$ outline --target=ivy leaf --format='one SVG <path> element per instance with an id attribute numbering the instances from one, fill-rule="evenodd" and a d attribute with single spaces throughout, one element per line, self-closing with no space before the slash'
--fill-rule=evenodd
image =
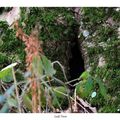
<path id="1" fill-rule="evenodd" d="M 53 76 L 56 72 L 53 67 L 51 61 L 47 59 L 47 57 L 43 55 L 41 55 L 42 64 L 45 71 L 45 74 L 48 76 Z"/>

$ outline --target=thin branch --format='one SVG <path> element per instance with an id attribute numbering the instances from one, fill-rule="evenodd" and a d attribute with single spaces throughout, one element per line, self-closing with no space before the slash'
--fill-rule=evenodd
<path id="1" fill-rule="evenodd" d="M 17 83 L 15 75 L 14 68 L 12 66 L 12 71 L 14 82 L 16 94 L 17 101 L 18 103 L 18 107 L 19 113 L 23 112 L 21 110 L 21 105 L 19 97 L 19 93 L 17 87 Z"/>
<path id="2" fill-rule="evenodd" d="M 66 81 L 67 82 L 68 82 L 66 74 L 64 68 L 60 62 L 59 61 L 55 61 L 51 63 L 54 65 L 56 63 L 60 66 L 63 72 L 64 77 Z"/>
<path id="3" fill-rule="evenodd" d="M 77 103 L 82 109 L 88 113 L 89 113 L 85 108 L 76 101 L 76 105 Z M 64 92 L 61 92 L 55 89 L 55 91 L 67 97 L 68 97 L 68 95 L 63 93 Z M 70 96 L 70 99 L 74 101 L 75 103 L 75 99 Z"/>
<path id="4" fill-rule="evenodd" d="M 39 107 L 39 111 L 41 114 L 41 81 L 39 79 L 35 82 L 37 82 L 38 92 L 38 101 L 39 105 L 38 103 Z"/>
<path id="5" fill-rule="evenodd" d="M 75 107 L 74 111 L 77 112 L 77 105 L 76 94 L 76 88 L 75 91 L 74 95 L 75 101 Z"/>

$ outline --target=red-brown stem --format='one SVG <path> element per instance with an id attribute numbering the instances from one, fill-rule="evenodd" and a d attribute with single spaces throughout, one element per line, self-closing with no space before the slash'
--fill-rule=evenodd
<path id="1" fill-rule="evenodd" d="M 37 113 L 38 112 L 38 108 L 37 97 L 38 96 L 37 93 L 37 83 L 35 79 L 33 78 L 34 79 L 31 84 L 32 84 L 32 89 L 31 87 L 32 91 L 32 111 L 33 113 Z"/>
<path id="2" fill-rule="evenodd" d="M 16 37 L 17 37 L 23 41 L 26 46 L 25 50 L 26 54 L 26 58 L 27 70 L 31 71 L 32 69 L 31 65 L 33 58 L 33 56 L 39 56 L 39 52 L 42 52 L 42 50 L 38 39 L 34 36 L 36 34 L 32 34 L 35 32 L 31 33 L 31 35 L 30 36 L 26 35 L 20 27 L 19 28 L 18 21 L 13 25 L 15 25 L 16 33 Z M 28 79 L 31 80 L 31 84 L 32 98 L 32 111 L 33 113 L 37 113 L 38 111 L 38 104 L 39 106 L 39 112 L 41 112 L 41 105 L 39 100 L 38 97 L 40 97 L 40 91 L 37 89 L 41 89 L 39 88 L 40 86 L 41 85 L 37 86 L 37 82 L 36 78 L 37 79 L 35 75 L 33 74 L 31 78 Z"/>

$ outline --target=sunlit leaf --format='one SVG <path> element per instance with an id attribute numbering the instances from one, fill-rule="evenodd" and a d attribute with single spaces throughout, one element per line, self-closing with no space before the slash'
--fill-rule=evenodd
<path id="1" fill-rule="evenodd" d="M 97 93 L 95 92 L 96 91 L 92 92 L 91 96 L 92 98 L 96 97 Z"/>
<path id="2" fill-rule="evenodd" d="M 90 75 L 89 72 L 86 71 L 82 73 L 79 78 L 82 78 L 83 80 L 87 80 Z"/>
<path id="3" fill-rule="evenodd" d="M 11 82 L 13 80 L 12 69 L 13 67 L 17 65 L 17 63 L 13 63 L 4 68 L 0 71 L 0 79 L 4 81 L 5 82 Z"/>
<path id="4" fill-rule="evenodd" d="M 13 63 L 9 65 L 1 70 L 2 71 L 6 70 L 6 69 L 15 67 L 17 64 L 18 63 Z"/>
<path id="5" fill-rule="evenodd" d="M 0 71 L 0 79 L 4 81 L 5 82 L 11 82 L 13 79 L 12 70 L 13 69 L 9 68 L 7 69 L 6 69 L 2 71 Z"/>

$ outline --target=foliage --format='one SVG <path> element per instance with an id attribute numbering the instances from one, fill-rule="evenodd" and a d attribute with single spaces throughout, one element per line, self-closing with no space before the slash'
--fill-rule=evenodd
<path id="1" fill-rule="evenodd" d="M 86 49 L 89 59 L 88 65 L 89 65 L 91 69 L 90 70 L 91 75 L 98 78 L 99 80 L 100 81 L 98 83 L 101 87 L 100 91 L 101 91 L 102 94 L 105 93 L 105 89 L 103 89 L 101 83 L 99 83 L 100 82 L 102 81 L 107 89 L 110 98 L 109 98 L 106 103 L 101 97 L 101 95 L 97 96 L 95 100 L 92 103 L 93 105 L 98 106 L 99 110 L 100 108 L 100 112 L 116 112 L 120 102 L 120 100 L 118 96 L 120 95 L 118 91 L 120 91 L 119 87 L 117 86 L 120 86 L 120 81 L 119 83 L 120 77 L 118 74 L 120 73 L 120 70 L 118 69 L 120 65 L 119 43 L 120 41 L 119 38 L 118 31 L 120 20 L 119 22 L 120 15 L 118 11 L 116 11 L 116 8 L 82 8 L 82 17 L 80 18 L 83 23 L 81 27 L 86 30 L 88 30 L 90 34 L 88 38 L 86 39 L 83 38 L 82 33 L 80 37 L 80 39 L 84 42 L 93 44 L 90 46 L 86 45 L 85 49 Z M 98 66 L 99 61 L 101 56 L 105 59 L 105 66 L 99 67 Z M 113 108 L 112 110 L 111 108 L 111 104 Z M 106 106 L 102 108 L 102 106 Z M 117 98 L 114 100 L 112 99 Z"/>
<path id="2" fill-rule="evenodd" d="M 51 62 L 43 55 L 41 55 L 41 60 L 40 60 L 37 58 L 36 57 L 33 61 L 33 65 L 35 69 L 32 69 L 34 70 L 30 72 L 36 72 L 36 74 L 35 74 L 37 78 L 39 77 L 41 81 L 41 89 L 40 87 L 41 94 L 41 98 L 40 100 L 42 104 L 42 109 L 44 110 L 46 106 L 50 107 L 51 109 L 55 107 L 55 108 L 59 108 L 61 106 L 66 107 L 68 105 L 68 101 L 67 103 L 68 97 L 67 88 L 63 82 L 63 84 L 60 88 L 60 86 L 58 87 L 51 86 L 51 84 L 49 84 L 51 80 L 47 80 L 49 75 L 53 80 L 55 72 L 50 72 L 52 71 L 50 70 L 55 71 L 53 67 Z M 0 112 L 7 112 L 13 108 L 17 108 L 18 106 L 17 99 L 16 101 L 14 90 L 15 89 L 14 84 L 9 88 L 8 88 L 6 92 L 2 95 L 0 95 L 0 104 L 2 105 L 2 109 L 1 107 Z M 30 84 L 30 81 L 26 81 L 24 85 L 23 91 L 22 92 L 20 96 L 21 99 L 23 99 L 23 103 L 28 110 L 32 112 L 32 107 L 31 105 L 32 101 L 31 90 L 27 91 L 26 90 L 26 85 Z M 7 76 L 11 75 L 12 77 L 12 72 L 8 71 L 8 70 L 12 68 L 17 64 L 12 64 L 6 67 L 7 68 L 2 69 L 2 72 L 0 73 L 1 77 L 1 80 L 5 80 L 2 82 L 10 82 L 11 78 Z M 4 72 L 6 74 L 3 74 L 3 70 Z M 19 85 L 20 83 L 18 82 L 17 84 Z M 41 70 L 43 71 L 41 74 Z M 7 78 L 7 79 L 4 78 L 8 77 Z M 61 82 L 62 84 L 62 81 L 60 81 Z M 49 103 L 48 101 L 49 99 Z M 66 106 L 64 106 L 65 104 Z"/>
<path id="3" fill-rule="evenodd" d="M 75 90 L 76 88 L 76 94 L 81 98 L 89 100 L 92 96 L 92 95 L 94 92 L 95 90 L 97 95 L 100 94 L 101 94 L 101 96 L 105 98 L 106 101 L 107 97 L 107 91 L 102 81 L 96 77 L 97 78 L 95 78 L 89 74 L 90 73 L 86 71 L 82 73 L 80 77 L 82 80 L 77 84 Z M 94 97 L 96 96 L 96 95 L 92 98 L 95 99 Z"/>
<path id="4" fill-rule="evenodd" d="M 24 22 L 27 25 L 24 30 L 27 34 L 31 34 L 30 33 L 32 29 L 35 25 L 37 23 L 41 24 L 40 25 L 41 30 L 40 35 L 40 40 L 44 40 L 42 41 L 49 40 L 67 40 L 73 35 L 74 35 L 71 28 L 76 24 L 75 20 L 73 16 L 73 13 L 67 8 L 40 8 L 34 7 L 32 8 L 27 8 L 29 9 L 23 8 L 22 9 L 22 17 L 20 23 L 20 24 Z"/>
<path id="5" fill-rule="evenodd" d="M 2 41 L 2 45 L 0 47 L 0 67 L 1 69 L 12 62 L 16 62 L 16 61 L 24 63 L 24 60 L 25 54 L 23 50 L 24 46 L 21 41 L 18 40 L 15 36 L 15 31 L 12 29 L 10 29 L 6 22 L 1 22 L 0 20 L 0 27 L 1 31 L 0 34 L 1 38 L 0 36 L 0 41 Z M 22 64 L 21 67 L 23 67 Z"/>
<path id="6" fill-rule="evenodd" d="M 43 44 L 45 55 L 41 55 L 42 59 L 40 62 L 36 57 L 32 63 L 34 69 L 29 74 L 35 73 L 35 74 L 41 83 L 41 102 L 43 111 L 47 110 L 50 111 L 55 108 L 62 109 L 70 104 L 69 97 L 71 97 L 68 92 L 69 90 L 64 81 L 66 79 L 59 65 L 54 69 L 52 61 L 57 60 L 62 62 L 63 66 L 66 62 L 65 53 L 67 48 L 68 42 L 75 38 L 76 32 L 75 30 L 78 29 L 78 24 L 82 30 L 88 31 L 87 38 L 84 39 L 85 36 L 80 33 L 80 42 L 88 43 L 92 43 L 92 47 L 86 45 L 85 48 L 89 57 L 88 64 L 90 68 L 90 72 L 85 71 L 78 79 L 80 80 L 75 87 L 77 95 L 92 104 L 92 106 L 96 106 L 99 111 L 97 112 L 117 112 L 117 109 L 120 109 L 120 72 L 119 68 L 120 64 L 120 56 L 119 45 L 120 43 L 118 34 L 119 20 L 120 16 L 119 12 L 115 11 L 115 8 L 81 8 L 80 24 L 76 22 L 73 12 L 68 8 L 35 8 L 21 8 L 21 18 L 19 22 L 25 33 L 29 35 L 34 27 L 37 23 L 40 25 L 39 38 L 40 40 L 44 41 Z M 1 69 L 10 64 L 17 61 L 20 63 L 19 67 L 16 71 L 17 83 L 19 87 L 20 97 L 23 101 L 22 105 L 29 111 L 32 112 L 32 105 L 31 90 L 27 89 L 30 83 L 25 80 L 29 75 L 24 78 L 25 60 L 25 54 L 24 50 L 25 46 L 23 44 L 20 40 L 16 38 L 15 34 L 16 30 L 10 29 L 6 22 L 0 22 L 0 69 Z M 11 112 L 14 107 L 14 112 L 18 112 L 17 106 L 18 106 L 16 95 L 14 90 L 13 77 L 11 68 L 1 71 L 0 72 L 0 112 Z M 101 56 L 105 59 L 105 65 L 101 67 L 98 66 L 99 61 Z M 0 8 L 0 14 L 4 11 L 8 11 L 12 8 Z M 55 82 L 58 84 L 53 84 Z M 47 59 L 50 58 L 50 60 Z"/>

